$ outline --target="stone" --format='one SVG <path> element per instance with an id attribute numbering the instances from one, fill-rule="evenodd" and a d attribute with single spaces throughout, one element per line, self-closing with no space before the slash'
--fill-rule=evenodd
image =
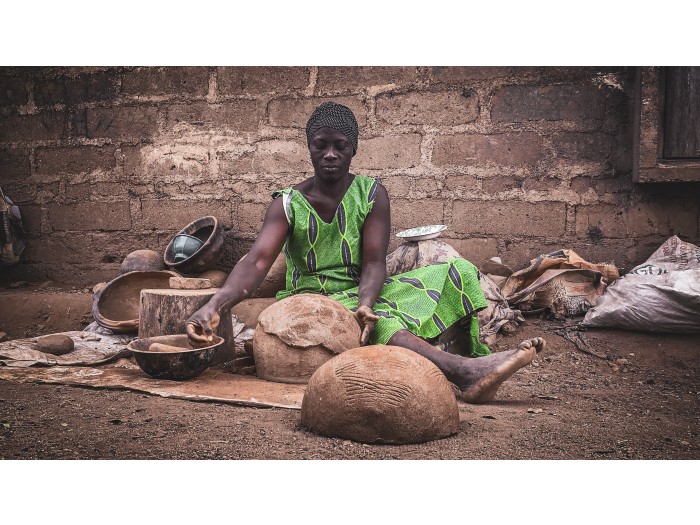
<path id="1" fill-rule="evenodd" d="M 74 348 L 74 341 L 68 336 L 60 334 L 53 334 L 37 338 L 36 350 L 54 355 L 62 355 L 71 352 Z"/>
<path id="2" fill-rule="evenodd" d="M 7 333 L 5 332 L 0 331 L 0 342 L 4 342 L 7 337 Z"/>
<path id="3" fill-rule="evenodd" d="M 266 380 L 287 383 L 306 383 L 318 367 L 344 351 L 359 346 L 361 332 L 358 324 L 351 312 L 335 300 L 319 294 L 300 294 L 275 302 L 261 313 L 253 338 L 253 351 L 257 369 L 258 377 Z"/>
<path id="4" fill-rule="evenodd" d="M 161 254 L 152 250 L 143 249 L 133 251 L 127 255 L 121 265 L 121 274 L 127 273 L 133 271 L 160 271 L 166 269 L 165 263 Z"/>
<path id="5" fill-rule="evenodd" d="M 321 366 L 310 379 L 302 402 L 301 419 L 303 425 L 314 433 L 368 443 L 406 444 L 424 442 L 449 436 L 459 431 L 459 412 L 454 389 L 436 365 L 414 352 L 397 346 L 373 345 L 348 350 Z"/>

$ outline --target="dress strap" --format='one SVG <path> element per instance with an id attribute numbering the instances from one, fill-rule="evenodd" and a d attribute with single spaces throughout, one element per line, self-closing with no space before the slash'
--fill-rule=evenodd
<path id="1" fill-rule="evenodd" d="M 287 189 L 279 190 L 273 192 L 272 195 L 273 199 L 281 196 L 283 200 L 283 208 L 288 224 L 291 225 L 291 209 L 292 189 L 288 187 Z"/>

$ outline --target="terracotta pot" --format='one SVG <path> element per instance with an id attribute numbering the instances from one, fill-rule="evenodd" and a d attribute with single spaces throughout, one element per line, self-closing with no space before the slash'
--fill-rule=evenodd
<path id="1" fill-rule="evenodd" d="M 155 272 L 144 272 L 136 271 L 120 275 L 94 294 L 92 310 L 93 316 L 99 325 L 116 333 L 138 332 L 139 323 L 140 294 L 142 289 L 166 289 L 170 288 L 169 282 L 170 278 L 180 276 L 175 272 L 166 270 Z"/>
<path id="2" fill-rule="evenodd" d="M 363 442 L 400 444 L 419 443 L 445 437 L 457 433 L 460 425 L 458 405 L 451 385 L 439 369 L 424 357 L 407 349 L 394 346 L 375 345 L 350 349 L 338 355 L 318 368 L 309 381 L 302 403 L 301 420 L 305 427 L 318 434 Z"/>
<path id="3" fill-rule="evenodd" d="M 121 273 L 123 274 L 135 271 L 157 271 L 166 270 L 166 267 L 160 254 L 152 250 L 137 250 L 128 254 L 122 263 L 121 268 Z"/>
<path id="4" fill-rule="evenodd" d="M 205 216 L 190 223 L 171 239 L 165 250 L 163 258 L 166 265 L 172 269 L 185 274 L 198 274 L 213 268 L 219 262 L 223 249 L 225 235 L 215 216 Z M 174 261 L 173 246 L 175 237 L 182 234 L 195 237 L 204 243 L 196 252 L 186 259 L 179 261 Z"/>

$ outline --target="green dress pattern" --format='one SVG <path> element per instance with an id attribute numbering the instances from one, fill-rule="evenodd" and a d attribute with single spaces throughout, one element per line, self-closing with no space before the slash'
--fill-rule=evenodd
<path id="1" fill-rule="evenodd" d="M 358 308 L 358 292 L 361 270 L 362 228 L 366 217 L 371 211 L 379 182 L 374 178 L 355 176 L 339 205 L 331 223 L 324 222 L 300 191 L 289 188 L 273 192 L 273 198 L 282 197 L 285 212 L 289 225 L 289 232 L 283 249 L 287 264 L 286 289 L 277 293 L 277 301 L 298 293 L 320 293 L 335 299 L 353 312 Z M 488 355 L 491 351 L 478 339 L 478 324 L 476 312 L 486 307 L 487 303 L 479 283 L 479 273 L 474 265 L 464 259 L 452 259 L 387 278 L 373 309 L 379 317 L 370 338 L 371 344 L 386 344 L 397 331 L 405 329 L 427 340 L 433 340 L 455 323 L 467 320 L 471 343 L 470 356 Z"/>

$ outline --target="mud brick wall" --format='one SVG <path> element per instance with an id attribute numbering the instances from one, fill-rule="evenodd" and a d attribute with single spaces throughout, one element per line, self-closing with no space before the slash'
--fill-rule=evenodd
<path id="1" fill-rule="evenodd" d="M 249 249 L 259 228 L 273 189 L 286 187 L 311 175 L 303 127 L 314 106 L 329 99 L 348 105 L 356 113 L 361 129 L 359 151 L 352 164 L 353 172 L 381 178 L 392 199 L 392 231 L 425 224 L 445 223 L 449 228 L 443 237 L 476 264 L 496 254 L 516 269 L 535 256 L 559 248 L 571 248 L 590 261 L 612 261 L 624 269 L 642 261 L 671 234 L 698 243 L 698 186 L 693 184 L 637 185 L 632 182 L 633 68 L 330 67 L 13 68 L 0 68 L 0 186 L 21 208 L 30 239 L 21 264 L 1 269 L 3 279 L 49 279 L 86 285 L 116 276 L 122 259 L 133 249 L 148 248 L 162 252 L 173 234 L 197 217 L 213 214 L 225 225 L 227 240 L 222 268 L 228 269 Z"/>

